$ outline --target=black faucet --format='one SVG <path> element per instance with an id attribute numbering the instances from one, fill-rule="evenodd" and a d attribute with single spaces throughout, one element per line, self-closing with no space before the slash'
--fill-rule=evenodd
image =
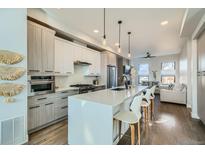
<path id="1" fill-rule="evenodd" d="M 126 75 L 123 75 L 123 78 L 125 78 L 125 88 L 128 89 L 128 79 Z"/>

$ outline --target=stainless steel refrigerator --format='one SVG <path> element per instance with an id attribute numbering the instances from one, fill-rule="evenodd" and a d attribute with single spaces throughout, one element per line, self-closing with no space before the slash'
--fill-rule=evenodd
<path id="1" fill-rule="evenodd" d="M 197 89 L 197 106 L 198 114 L 202 122 L 205 124 L 205 32 L 203 32 L 200 36 L 197 41 L 197 45 L 198 67 L 197 73 L 198 77 L 197 78 L 198 82 Z"/>
<path id="2" fill-rule="evenodd" d="M 117 85 L 117 71 L 116 66 L 114 66 L 108 65 L 107 68 L 107 88 L 110 88 L 118 86 Z"/>

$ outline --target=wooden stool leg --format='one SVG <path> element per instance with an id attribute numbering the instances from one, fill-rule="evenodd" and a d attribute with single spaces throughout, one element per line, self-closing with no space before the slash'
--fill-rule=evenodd
<path id="1" fill-rule="evenodd" d="M 149 116 L 148 112 L 149 114 L 149 107 L 147 105 L 146 110 L 146 121 L 148 121 Z"/>
<path id="2" fill-rule="evenodd" d="M 121 126 L 122 122 L 120 120 L 119 123 L 119 141 L 121 137 Z"/>
<path id="3" fill-rule="evenodd" d="M 152 103 L 153 101 L 152 106 L 152 113 L 154 117 L 154 110 L 155 102 L 153 98 Z"/>
<path id="4" fill-rule="evenodd" d="M 134 145 L 135 145 L 135 125 L 132 124 L 130 125 L 131 129 L 131 144 Z"/>
<path id="5" fill-rule="evenodd" d="M 138 126 L 138 143 L 140 146 L 140 121 L 139 119 Z"/>
<path id="6" fill-rule="evenodd" d="M 153 100 L 151 98 L 151 120 L 153 116 Z"/>
<path id="7" fill-rule="evenodd" d="M 148 107 L 145 107 L 145 120 L 148 121 Z"/>

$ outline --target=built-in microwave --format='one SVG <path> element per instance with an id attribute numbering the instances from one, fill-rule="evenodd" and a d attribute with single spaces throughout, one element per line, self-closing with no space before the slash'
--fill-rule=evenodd
<path id="1" fill-rule="evenodd" d="M 54 93 L 55 91 L 55 81 L 54 76 L 28 76 L 28 88 L 29 94 L 27 95 L 31 96 L 45 94 Z"/>

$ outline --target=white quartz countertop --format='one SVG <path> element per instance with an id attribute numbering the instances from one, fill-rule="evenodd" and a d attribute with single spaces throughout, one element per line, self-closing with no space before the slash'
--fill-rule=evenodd
<path id="1" fill-rule="evenodd" d="M 146 89 L 148 87 L 146 86 L 137 86 L 132 88 L 131 88 L 127 90 L 125 89 L 126 90 L 117 91 L 109 89 L 102 90 L 94 92 L 87 93 L 73 96 L 69 96 L 68 98 L 72 100 L 72 99 L 76 99 L 85 101 L 94 103 L 98 103 L 111 106 L 115 106 L 120 104 L 124 102 L 125 100 L 133 97 L 140 92 Z"/>

